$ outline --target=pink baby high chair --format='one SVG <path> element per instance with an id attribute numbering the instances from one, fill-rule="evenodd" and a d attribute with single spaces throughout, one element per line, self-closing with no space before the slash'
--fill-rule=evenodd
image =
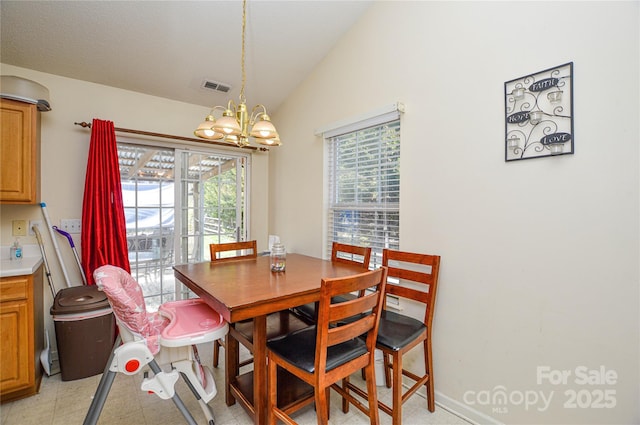
<path id="1" fill-rule="evenodd" d="M 94 277 L 99 288 L 104 291 L 112 307 L 119 330 L 119 335 L 83 424 L 96 424 L 117 372 L 131 375 L 145 373 L 140 389 L 154 393 L 162 399 L 171 399 L 189 424 L 196 425 L 195 420 L 175 391 L 174 386 L 181 374 L 199 402 L 209 425 L 214 425 L 213 412 L 207 403 L 214 398 L 217 392 L 214 379 L 209 368 L 200 364 L 195 345 L 214 341 L 225 336 L 228 331 L 228 325 L 219 313 L 209 307 L 201 298 L 168 302 L 160 306 L 157 313 L 147 313 L 141 288 L 129 273 L 118 267 L 107 265 L 95 270 Z M 149 368 L 154 376 L 149 377 Z"/>

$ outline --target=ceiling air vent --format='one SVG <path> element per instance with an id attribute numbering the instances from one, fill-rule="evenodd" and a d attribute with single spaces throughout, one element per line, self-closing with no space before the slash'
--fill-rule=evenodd
<path id="1" fill-rule="evenodd" d="M 226 84 L 210 80 L 205 80 L 202 86 L 207 89 L 214 90 L 220 92 L 227 93 L 230 89 L 232 87 Z"/>

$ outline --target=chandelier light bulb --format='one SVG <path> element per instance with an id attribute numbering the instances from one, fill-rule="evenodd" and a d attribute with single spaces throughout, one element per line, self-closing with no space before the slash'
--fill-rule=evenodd
<path id="1" fill-rule="evenodd" d="M 253 138 L 270 139 L 276 137 L 277 133 L 275 128 L 271 122 L 269 117 L 265 112 L 256 119 L 260 119 L 254 125 L 250 134 Z"/>
<path id="2" fill-rule="evenodd" d="M 233 115 L 233 111 L 227 110 L 223 115 L 223 117 L 219 118 L 213 126 L 213 130 L 223 133 L 227 135 L 232 135 L 236 136 L 242 133 L 241 127 Z"/>
<path id="3" fill-rule="evenodd" d="M 213 115 L 209 114 L 205 119 L 197 128 L 193 133 L 198 137 L 211 140 L 218 140 L 224 137 L 223 133 L 216 132 L 212 127 L 215 123 L 215 119 Z"/>

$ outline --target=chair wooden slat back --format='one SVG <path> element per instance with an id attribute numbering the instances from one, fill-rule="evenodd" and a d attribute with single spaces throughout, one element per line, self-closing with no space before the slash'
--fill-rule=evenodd
<path id="1" fill-rule="evenodd" d="M 386 284 L 386 268 L 379 269 L 344 278 L 323 279 L 321 285 L 321 295 L 319 303 L 317 330 L 318 328 L 316 360 L 316 370 L 325 370 L 326 348 L 367 334 L 367 347 L 369 352 L 373 352 L 382 305 L 381 300 L 384 296 L 384 288 Z M 332 298 L 339 295 L 349 294 L 357 291 L 358 296 L 350 301 L 332 303 Z M 336 323 L 352 317 L 359 317 L 342 326 L 335 326 Z"/>
<path id="2" fill-rule="evenodd" d="M 371 253 L 371 248 L 352 245 L 335 242 L 333 241 L 331 261 L 335 262 L 360 265 L 367 269 L 369 268 Z"/>
<path id="3" fill-rule="evenodd" d="M 214 244 L 210 244 L 211 261 L 214 262 L 233 261 L 237 260 L 257 258 L 257 243 L 255 239 L 250 241 L 244 241 Z M 234 251 L 234 254 L 230 256 L 223 256 L 223 254 Z"/>
<path id="4" fill-rule="evenodd" d="M 388 267 L 388 277 L 400 279 L 400 285 L 390 284 L 386 286 L 386 293 L 420 302 L 426 305 L 424 322 L 430 330 L 434 309 L 436 296 L 440 262 L 440 256 L 384 249 L 383 254 L 382 265 Z M 425 285 L 424 290 L 411 288 L 403 285 L 403 281 L 408 282 L 414 285 Z M 402 268 L 402 267 L 418 266 L 421 270 Z M 430 271 L 424 271 L 425 267 L 430 267 Z"/>

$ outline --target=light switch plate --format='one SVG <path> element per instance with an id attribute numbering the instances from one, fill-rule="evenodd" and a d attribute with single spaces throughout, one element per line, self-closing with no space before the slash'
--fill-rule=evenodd
<path id="1" fill-rule="evenodd" d="M 80 234 L 81 232 L 81 219 L 62 219 L 61 222 L 60 229 L 68 233 L 73 234 Z"/>

